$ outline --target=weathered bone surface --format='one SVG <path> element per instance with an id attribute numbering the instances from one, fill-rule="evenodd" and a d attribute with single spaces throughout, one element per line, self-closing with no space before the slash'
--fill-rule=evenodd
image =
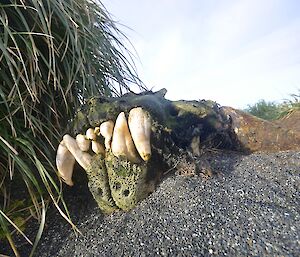
<path id="1" fill-rule="evenodd" d="M 69 150 L 58 148 L 58 170 L 64 167 L 63 161 L 65 157 L 65 164 L 72 163 L 72 154 L 87 173 L 89 188 L 99 206 L 106 214 L 118 209 L 127 210 L 132 208 L 142 199 L 152 192 L 163 174 L 171 169 L 188 167 L 190 173 L 195 173 L 210 169 L 205 160 L 199 160 L 200 154 L 208 148 L 215 148 L 241 151 L 245 153 L 256 151 L 273 151 L 295 149 L 300 150 L 300 132 L 282 127 L 277 124 L 265 121 L 229 107 L 221 107 L 213 101 L 170 101 L 164 98 L 166 90 L 164 89 L 154 93 L 150 91 L 139 94 L 128 93 L 119 98 L 94 97 L 90 99 L 88 103 L 78 110 L 70 126 L 69 132 L 74 138 L 79 134 L 85 135 L 100 149 L 105 148 L 105 152 L 96 150 L 87 152 L 82 151 L 69 135 L 64 136 L 62 144 Z M 69 173 L 65 176 L 71 186 L 70 174 L 71 166 L 66 168 Z M 65 155 L 59 155 L 61 151 Z"/>

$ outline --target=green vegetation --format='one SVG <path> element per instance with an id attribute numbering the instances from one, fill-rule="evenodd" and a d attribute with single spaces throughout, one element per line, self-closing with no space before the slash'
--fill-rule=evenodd
<path id="1" fill-rule="evenodd" d="M 281 110 L 280 105 L 274 102 L 267 102 L 264 100 L 259 100 L 258 102 L 251 106 L 249 104 L 246 110 L 246 111 L 253 115 L 258 117 L 262 119 L 269 120 L 273 120 L 278 118 L 281 112 Z"/>
<path id="2" fill-rule="evenodd" d="M 281 103 L 271 102 L 267 102 L 264 100 L 259 100 L 258 102 L 253 105 L 248 105 L 248 107 L 244 110 L 247 112 L 253 115 L 266 120 L 275 120 L 280 118 L 295 110 L 300 110 L 300 88 L 298 94 L 292 94 L 290 99 L 288 99 Z"/>
<path id="3" fill-rule="evenodd" d="M 285 100 L 283 104 L 281 104 L 281 110 L 280 117 L 282 117 L 289 114 L 290 113 L 296 110 L 300 110 L 300 89 L 298 89 L 298 93 L 296 94 L 292 94 L 290 95 L 290 99 Z"/>
<path id="4" fill-rule="evenodd" d="M 58 182 L 54 162 L 56 148 L 68 122 L 79 105 L 85 102 L 88 97 L 99 94 L 110 96 L 119 95 L 128 90 L 131 82 L 143 87 L 136 74 L 132 61 L 132 55 L 122 43 L 126 37 L 120 32 L 104 7 L 99 1 L 91 0 L 26 0 L 8 0 L 0 2 L 0 145 L 0 240 L 7 239 L 16 256 L 20 256 L 14 242 L 14 233 L 22 234 L 26 240 L 32 244 L 32 255 L 37 245 L 44 227 L 47 206 L 51 201 L 56 206 L 61 214 L 71 223 L 66 207 L 61 197 L 61 186 Z M 40 227 L 33 243 L 23 233 L 24 224 L 31 218 L 35 218 L 39 221 Z"/>

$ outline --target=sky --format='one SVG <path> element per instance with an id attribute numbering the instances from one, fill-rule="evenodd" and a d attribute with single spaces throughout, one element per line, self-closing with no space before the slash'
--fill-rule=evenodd
<path id="1" fill-rule="evenodd" d="M 111 14 L 114 20 L 121 24 L 119 27 L 127 36 L 136 50 L 138 57 L 136 64 L 139 76 L 147 87 L 155 91 L 165 87 L 168 91 L 166 98 L 173 100 L 181 99 L 190 100 L 208 99 L 213 100 L 220 104 L 242 109 L 254 104 L 261 99 L 268 101 L 281 101 L 290 97 L 290 95 L 299 93 L 300 85 L 300 0 L 294 0 L 142 0 L 101 0 Z"/>

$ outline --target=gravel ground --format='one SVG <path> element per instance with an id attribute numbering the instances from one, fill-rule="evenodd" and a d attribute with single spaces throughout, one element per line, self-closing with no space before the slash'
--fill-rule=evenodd
<path id="1" fill-rule="evenodd" d="M 165 179 L 153 194 L 139 204 L 135 209 L 128 213 L 120 212 L 105 217 L 100 212 L 84 186 L 69 189 L 66 193 L 66 198 L 75 222 L 83 235 L 76 235 L 62 220 L 57 212 L 50 211 L 48 224 L 36 254 L 41 257 L 58 256 L 70 257 L 89 256 L 206 256 L 210 255 L 225 256 L 299 256 L 300 250 L 300 152 L 282 152 L 273 154 L 253 154 L 245 156 L 232 153 L 218 153 L 210 155 L 209 160 L 214 170 L 218 174 L 209 179 L 201 176 L 187 177 L 172 175 Z M 22 252 L 25 257 L 28 253 L 24 245 Z"/>

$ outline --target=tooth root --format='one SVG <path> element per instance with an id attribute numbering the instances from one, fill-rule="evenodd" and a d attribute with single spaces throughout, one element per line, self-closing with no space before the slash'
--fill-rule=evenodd
<path id="1" fill-rule="evenodd" d="M 86 132 L 86 138 L 92 140 L 96 140 L 96 135 L 93 128 L 89 128 Z"/>
<path id="2" fill-rule="evenodd" d="M 58 171 L 59 175 L 67 185 L 72 186 L 73 186 L 72 175 L 75 162 L 75 158 L 73 156 L 65 146 L 64 147 L 63 140 L 59 145 L 57 151 L 56 160 L 56 164 Z"/>
<path id="3" fill-rule="evenodd" d="M 85 152 L 81 151 L 77 144 L 75 139 L 70 136 L 71 135 L 66 134 L 63 138 L 63 142 L 65 146 L 71 153 L 76 160 L 83 169 L 87 170 L 90 165 L 91 165 L 92 157 L 91 155 Z"/>
<path id="4" fill-rule="evenodd" d="M 90 146 L 90 140 L 87 139 L 85 135 L 79 134 L 76 137 L 76 141 L 78 146 L 81 151 L 87 152 L 89 150 Z"/>
<path id="5" fill-rule="evenodd" d="M 151 129 L 152 121 L 150 116 L 148 112 L 144 111 L 141 107 L 136 107 L 138 108 L 133 108 L 129 113 L 128 122 L 132 138 L 139 154 L 144 161 L 148 161 L 151 157 L 151 145 L 150 141 Z"/>
<path id="6" fill-rule="evenodd" d="M 101 135 L 105 138 L 105 146 L 106 150 L 112 149 L 111 148 L 111 141 L 113 133 L 114 126 L 114 122 L 110 120 L 109 121 L 103 122 L 100 126 L 100 131 Z"/>
<path id="7" fill-rule="evenodd" d="M 117 117 L 113 133 L 112 144 L 111 146 L 113 154 L 118 157 L 121 156 L 125 156 L 130 161 L 136 163 L 140 162 L 140 159 L 137 153 L 133 142 L 131 137 L 126 119 L 124 112 L 121 112 Z"/>
<path id="8" fill-rule="evenodd" d="M 92 151 L 96 154 L 100 154 L 104 156 L 105 155 L 105 151 L 104 146 L 100 143 L 96 141 L 92 141 Z"/>

